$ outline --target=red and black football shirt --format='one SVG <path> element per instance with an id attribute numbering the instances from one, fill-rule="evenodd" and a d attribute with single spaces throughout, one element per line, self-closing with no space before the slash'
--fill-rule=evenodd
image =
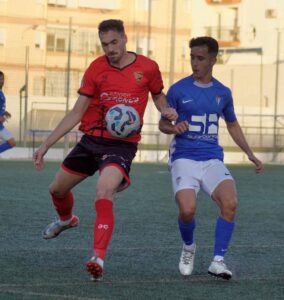
<path id="1" fill-rule="evenodd" d="M 102 56 L 93 61 L 85 72 L 80 89 L 77 93 L 93 98 L 86 112 L 83 117 L 79 128 L 82 132 L 90 135 L 116 139 L 106 130 L 105 115 L 109 108 L 117 104 L 126 104 L 134 107 L 139 112 L 142 128 L 144 114 L 148 100 L 149 91 L 153 94 L 160 94 L 163 88 L 163 83 L 158 65 L 152 60 L 144 56 L 135 54 L 136 58 L 134 62 L 121 69 L 111 66 L 106 56 Z M 132 136 L 123 140 L 131 142 L 137 142 L 141 139 L 140 132 Z"/>

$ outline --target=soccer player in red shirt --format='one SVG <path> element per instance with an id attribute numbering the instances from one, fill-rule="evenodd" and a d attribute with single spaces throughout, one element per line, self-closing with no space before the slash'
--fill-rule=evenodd
<path id="1" fill-rule="evenodd" d="M 43 158 L 49 148 L 81 121 L 79 128 L 84 134 L 81 140 L 64 160 L 49 189 L 54 206 L 60 218 L 47 226 L 43 233 L 43 238 L 48 239 L 54 238 L 64 230 L 77 226 L 79 222 L 79 218 L 72 213 L 74 199 L 71 190 L 86 178 L 93 175 L 96 171 L 100 172 L 96 187 L 95 203 L 96 217 L 94 225 L 94 242 L 93 246 L 94 254 L 91 259 L 87 262 L 86 267 L 92 279 L 97 280 L 102 277 L 104 260 L 114 227 L 113 201 L 116 193 L 128 187 L 130 183 L 129 175 L 131 164 L 137 150 L 137 144 L 140 139 L 140 133 L 125 139 L 115 138 L 106 130 L 105 115 L 109 108 L 117 104 L 123 103 L 134 107 L 139 113 L 142 127 L 144 113 L 148 100 L 149 91 L 155 104 L 163 117 L 174 121 L 177 117 L 176 111 L 168 106 L 166 98 L 162 91 L 163 84 L 158 65 L 153 60 L 126 50 L 127 37 L 121 20 L 105 20 L 99 24 L 98 33 L 105 54 L 93 61 L 85 73 L 79 91 L 79 96 L 73 108 L 62 120 L 41 145 L 34 155 L 33 159 L 36 169 L 41 170 L 44 165 Z"/>

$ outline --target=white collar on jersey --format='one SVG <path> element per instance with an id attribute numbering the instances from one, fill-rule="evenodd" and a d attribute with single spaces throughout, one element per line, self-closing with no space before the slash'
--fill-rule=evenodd
<path id="1" fill-rule="evenodd" d="M 201 83 L 197 81 L 194 81 L 193 84 L 199 87 L 204 88 L 208 88 L 212 86 L 213 86 L 213 82 L 212 81 L 206 84 Z"/>

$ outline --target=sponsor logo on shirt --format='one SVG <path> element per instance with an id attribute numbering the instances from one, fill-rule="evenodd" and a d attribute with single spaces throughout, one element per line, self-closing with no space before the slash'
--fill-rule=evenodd
<path id="1" fill-rule="evenodd" d="M 130 104 L 139 102 L 139 97 L 133 97 L 130 93 L 116 92 L 104 92 L 100 94 L 100 100 L 103 101 L 114 101 L 118 103 L 121 103 Z"/>
<path id="2" fill-rule="evenodd" d="M 191 140 L 199 140 L 210 141 L 214 141 L 218 140 L 218 136 L 215 134 L 210 134 L 212 135 L 206 134 L 200 135 L 188 134 L 186 137 Z"/>
<path id="3" fill-rule="evenodd" d="M 184 104 L 195 101 L 192 99 L 185 99 L 181 101 L 183 102 L 182 103 Z"/>

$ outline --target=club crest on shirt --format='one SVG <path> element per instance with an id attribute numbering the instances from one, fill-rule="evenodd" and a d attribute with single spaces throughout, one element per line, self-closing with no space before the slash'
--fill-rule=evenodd
<path id="1" fill-rule="evenodd" d="M 137 71 L 133 73 L 136 81 L 138 83 L 140 83 L 143 77 L 143 72 L 141 71 Z"/>
<path id="2" fill-rule="evenodd" d="M 216 96 L 216 97 L 215 99 L 217 104 L 218 106 L 222 98 L 220 97 L 222 96 Z"/>

